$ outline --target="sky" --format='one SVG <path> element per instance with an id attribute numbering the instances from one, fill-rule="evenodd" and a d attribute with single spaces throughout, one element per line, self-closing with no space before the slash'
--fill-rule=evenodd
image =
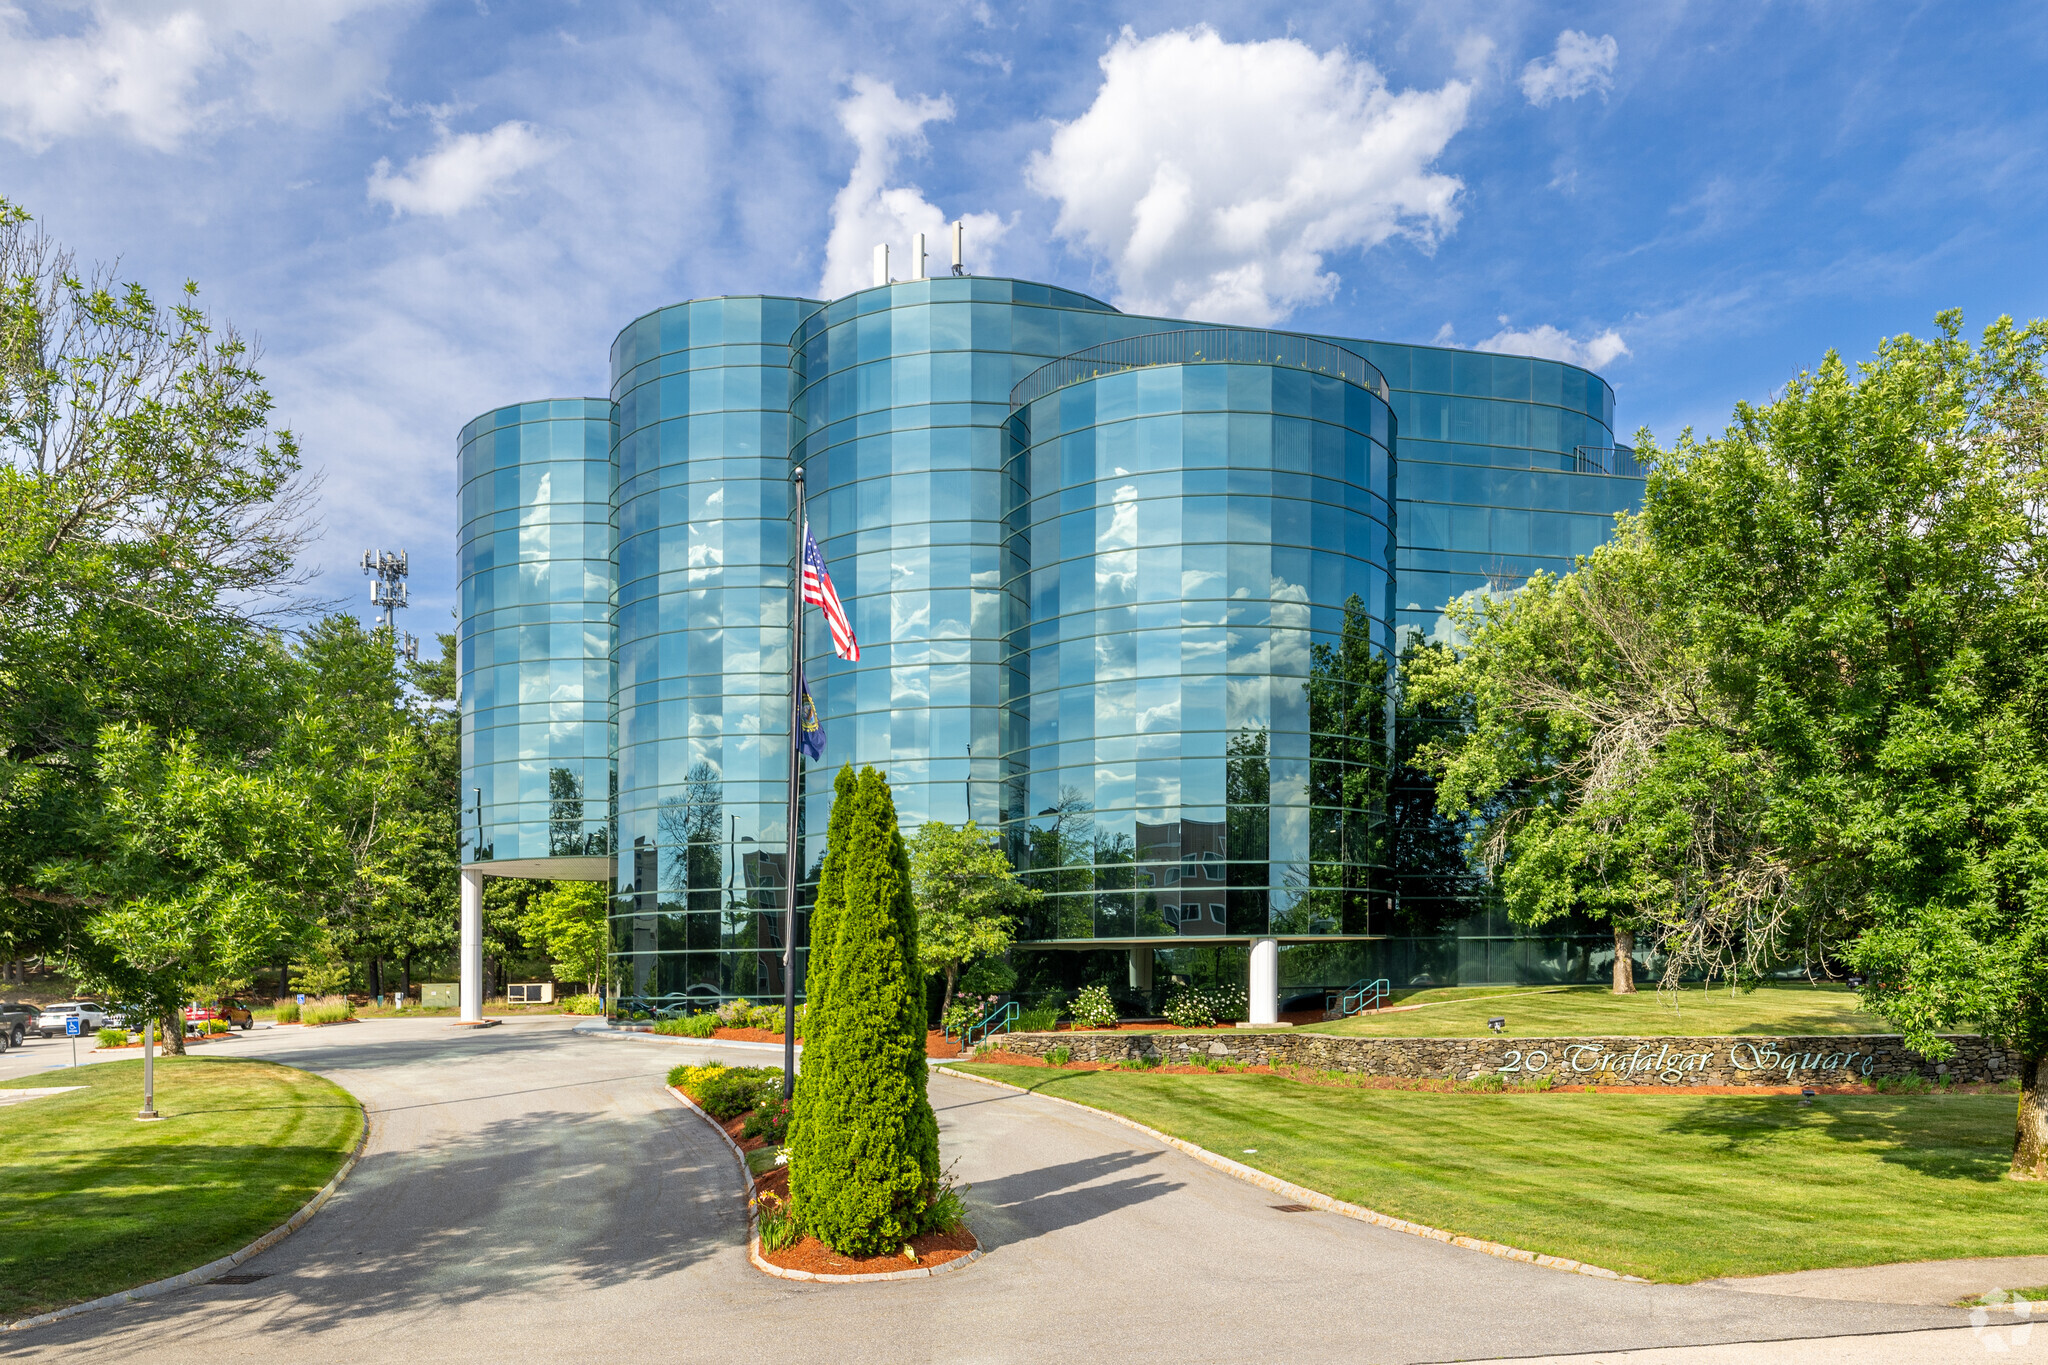
<path id="1" fill-rule="evenodd" d="M 1593 366 L 1616 387 L 1618 432 L 1719 431 L 1738 401 L 1763 401 L 1832 348 L 1852 359 L 1956 306 L 1970 325 L 2048 314 L 2048 8 L 2037 4 L 1773 3 L 1205 3 L 643 3 L 638 0 L 0 0 L 0 191 L 79 255 L 165 293 L 196 279 L 206 306 L 261 342 L 265 377 L 321 486 L 320 588 L 368 612 L 363 548 L 410 550 L 413 632 L 445 631 L 454 599 L 454 440 L 464 421 L 509 401 L 607 393 L 609 341 L 633 317 L 673 301 L 735 292 L 834 296 L 870 282 L 873 244 L 891 242 L 900 275 L 916 230 L 945 270 L 943 224 L 964 219 L 970 269 L 1064 284 L 1133 310 L 1367 338 L 1535 353 Z"/>

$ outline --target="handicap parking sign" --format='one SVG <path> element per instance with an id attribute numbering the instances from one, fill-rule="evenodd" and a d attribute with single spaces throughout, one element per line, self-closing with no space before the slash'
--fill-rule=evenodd
<path id="1" fill-rule="evenodd" d="M 79 1037 L 82 1033 L 82 1019 L 75 1014 L 66 1018 L 66 1035 L 72 1037 Z"/>

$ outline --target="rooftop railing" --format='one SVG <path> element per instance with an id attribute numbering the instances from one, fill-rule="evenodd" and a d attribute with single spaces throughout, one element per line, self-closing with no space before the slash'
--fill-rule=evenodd
<path id="1" fill-rule="evenodd" d="M 1013 412 L 1040 397 L 1075 383 L 1132 369 L 1204 363 L 1260 364 L 1303 370 L 1336 378 L 1368 390 L 1385 401 L 1389 398 L 1387 383 L 1379 370 L 1358 354 L 1317 338 L 1259 330 L 1216 327 L 1177 329 L 1111 341 L 1055 360 L 1030 373 L 1013 388 L 1010 399 Z"/>
<path id="2" fill-rule="evenodd" d="M 1603 474 L 1634 478 L 1646 478 L 1646 471 L 1637 458 L 1633 448 L 1624 446 L 1582 446 L 1575 447 L 1573 455 L 1577 472 Z"/>

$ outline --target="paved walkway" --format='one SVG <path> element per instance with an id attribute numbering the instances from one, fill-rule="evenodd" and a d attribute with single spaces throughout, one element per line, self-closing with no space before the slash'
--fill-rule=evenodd
<path id="1" fill-rule="evenodd" d="M 1708 1281 L 1716 1286 L 1758 1293 L 1894 1304 L 1948 1305 L 1994 1291 L 2048 1286 L 2048 1255 L 1918 1262 L 1869 1267 L 1816 1270 Z M 2048 1323 L 2048 1302 L 2039 1309 Z"/>
<path id="2" fill-rule="evenodd" d="M 991 1253 L 973 1268 L 932 1280 L 853 1286 L 809 1285 L 769 1279 L 747 1266 L 736 1166 L 713 1132 L 659 1090 L 658 1076 L 684 1055 L 717 1055 L 715 1044 L 684 1048 L 573 1035 L 564 1021 L 533 1020 L 467 1033 L 427 1020 L 243 1036 L 231 1055 L 268 1055 L 322 1072 L 363 1098 L 372 1113 L 372 1140 L 353 1178 L 308 1227 L 242 1268 L 268 1277 L 245 1286 L 210 1285 L 0 1338 L 0 1359 L 230 1362 L 503 1361 L 545 1352 L 720 1362 L 1238 1362 L 1256 1359 L 1431 1361 L 1605 1352 L 1779 1340 L 1786 1346 L 1640 1360 L 1827 1360 L 1818 1338 L 1968 1326 L 1958 1310 L 1833 1302 L 1714 1289 L 1620 1284 L 1521 1265 L 1320 1213 L 1280 1214 L 1273 1198 L 1110 1122 L 1071 1108 L 936 1075 L 931 1086 L 947 1158 L 970 1184 L 974 1226 Z M 1861 1337 L 1844 1360 L 1948 1358 L 1870 1354 L 1938 1342 L 1938 1337 Z"/>

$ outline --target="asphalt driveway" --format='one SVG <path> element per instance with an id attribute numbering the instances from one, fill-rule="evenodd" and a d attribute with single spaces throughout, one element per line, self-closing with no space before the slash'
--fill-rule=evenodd
<path id="1" fill-rule="evenodd" d="M 737 1167 L 717 1136 L 660 1089 L 661 1073 L 687 1055 L 761 1064 L 771 1053 L 578 1035 L 564 1019 L 531 1019 L 470 1033 L 431 1019 L 240 1035 L 223 1054 L 269 1057 L 318 1071 L 360 1096 L 372 1115 L 366 1156 L 335 1199 L 299 1233 L 242 1267 L 254 1283 L 204 1286 L 0 1338 L 0 1359 L 229 1362 L 504 1361 L 542 1357 L 737 1362 L 1228 1362 L 1260 1360 L 1432 1361 L 1637 1350 L 1779 1340 L 1770 1357 L 1823 1359 L 1817 1338 L 1965 1325 L 1958 1311 L 1602 1281 L 1505 1261 L 1322 1213 L 1283 1214 L 1274 1196 L 1213 1171 L 1118 1125 L 1064 1106 L 942 1076 L 932 1078 L 946 1158 L 970 1186 L 975 1228 L 990 1253 L 977 1265 L 937 1279 L 850 1287 L 771 1280 L 747 1265 Z M 1920 1359 L 1918 1344 L 1960 1337 L 1868 1337 L 1841 1359 Z M 0 1058 L 0 1075 L 38 1070 L 59 1058 L 34 1048 Z"/>

